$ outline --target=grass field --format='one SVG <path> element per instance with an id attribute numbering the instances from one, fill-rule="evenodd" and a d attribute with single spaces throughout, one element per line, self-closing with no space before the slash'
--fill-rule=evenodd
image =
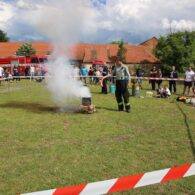
<path id="1" fill-rule="evenodd" d="M 28 81 L 22 81 L 20 82 L 0 86 L 0 194 L 11 195 L 36 191 L 46 190 L 55 188 L 110 179 L 135 174 L 143 173 L 195 162 L 195 108 L 180 102 L 175 102 L 176 94 L 169 99 L 147 98 L 139 98 L 131 97 L 130 100 L 132 107 L 132 113 L 121 112 L 117 112 L 117 105 L 113 94 L 104 95 L 99 94 L 100 90 L 98 86 L 91 86 L 93 101 L 98 111 L 94 114 L 68 113 L 62 113 L 56 112 L 56 107 L 43 83 L 32 82 Z M 191 195 L 195 194 L 195 176 L 177 180 L 172 182 L 139 188 L 134 190 L 118 193 L 116 194 L 162 194 Z M 144 97 L 146 89 L 150 87 L 146 81 L 142 93 Z M 180 93 L 182 90 L 182 86 L 178 86 Z"/>

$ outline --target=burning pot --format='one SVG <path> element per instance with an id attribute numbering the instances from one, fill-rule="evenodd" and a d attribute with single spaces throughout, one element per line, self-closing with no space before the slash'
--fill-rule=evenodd
<path id="1" fill-rule="evenodd" d="M 95 109 L 95 105 L 92 104 L 92 100 L 91 97 L 82 97 L 82 105 L 81 103 L 80 108 L 81 112 L 90 114 L 95 112 L 96 110 Z"/>

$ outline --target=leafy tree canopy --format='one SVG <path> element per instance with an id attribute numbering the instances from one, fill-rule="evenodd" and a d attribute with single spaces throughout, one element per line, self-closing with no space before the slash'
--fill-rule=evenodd
<path id="1" fill-rule="evenodd" d="M 125 46 L 126 43 L 122 42 L 124 41 L 113 41 L 112 44 L 118 44 L 118 50 L 117 54 L 116 59 L 120 59 L 122 62 L 126 62 L 125 53 L 127 52 L 127 48 Z"/>
<path id="2" fill-rule="evenodd" d="M 16 51 L 16 55 L 21 56 L 31 56 L 36 54 L 36 49 L 31 46 L 33 45 L 26 43 L 24 44 Z"/>
<path id="3" fill-rule="evenodd" d="M 118 45 L 122 42 L 125 44 L 129 44 L 127 42 L 121 41 L 112 41 L 111 44 L 118 44 Z"/>
<path id="4" fill-rule="evenodd" d="M 155 54 L 160 60 L 162 64 L 162 67 L 165 73 L 169 71 L 170 70 L 172 65 L 175 65 L 177 70 L 180 72 L 184 72 L 189 65 L 191 64 L 195 64 L 195 31 L 189 32 L 185 31 L 187 32 L 179 32 L 160 37 L 159 42 L 155 50 Z"/>
<path id="5" fill-rule="evenodd" d="M 6 33 L 1 30 L 0 31 L 0 42 L 9 42 L 9 38 Z"/>
<path id="6" fill-rule="evenodd" d="M 117 54 L 117 58 L 121 60 L 122 62 L 126 62 L 125 54 L 127 51 L 126 47 L 123 45 L 125 44 L 122 40 L 119 44 L 119 48 Z"/>

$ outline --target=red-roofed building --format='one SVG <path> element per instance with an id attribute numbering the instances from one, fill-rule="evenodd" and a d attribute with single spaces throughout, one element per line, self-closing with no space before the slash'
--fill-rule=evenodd
<path id="1" fill-rule="evenodd" d="M 116 57 L 118 49 L 118 44 L 75 44 L 77 45 L 70 46 L 68 50 L 68 55 L 73 64 L 79 65 L 84 64 L 90 66 L 93 61 L 101 61 L 105 62 L 109 64 L 113 64 L 113 59 Z M 139 45 L 134 45 L 126 44 L 127 51 L 125 55 L 126 57 L 126 63 L 131 69 L 135 68 L 140 65 L 145 69 L 150 69 L 154 64 L 158 66 L 160 65 L 159 59 L 156 58 L 152 52 L 156 45 L 158 41 L 154 36 L 153 38 L 144 42 Z M 0 42 L 0 58 L 2 57 L 15 56 L 16 52 L 21 45 L 25 43 L 22 42 Z M 44 42 L 32 42 L 32 47 L 36 49 L 36 55 L 45 55 L 52 52 L 54 48 L 52 44 Z"/>
<path id="2" fill-rule="evenodd" d="M 25 43 L 23 42 L 0 42 L 0 57 L 7 57 L 14 56 L 16 55 L 16 51 Z M 36 49 L 36 54 L 39 55 L 46 55 L 48 51 L 49 52 L 53 50 L 53 46 L 50 44 L 42 42 L 33 42 L 29 44 L 32 44 L 32 47 Z"/>
<path id="3" fill-rule="evenodd" d="M 158 39 L 155 37 L 150 38 L 152 39 L 147 40 L 139 45 L 147 46 L 146 47 L 151 49 L 151 51 L 154 50 L 158 43 Z"/>

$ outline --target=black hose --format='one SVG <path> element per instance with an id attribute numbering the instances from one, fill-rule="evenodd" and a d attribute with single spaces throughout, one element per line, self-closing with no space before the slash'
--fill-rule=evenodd
<path id="1" fill-rule="evenodd" d="M 178 108 L 182 114 L 184 118 L 184 123 L 185 123 L 188 136 L 188 140 L 189 139 L 192 152 L 194 163 L 195 161 L 195 147 L 192 136 L 191 130 L 188 122 L 188 118 L 186 114 L 181 107 L 177 101 L 176 104 Z"/>

